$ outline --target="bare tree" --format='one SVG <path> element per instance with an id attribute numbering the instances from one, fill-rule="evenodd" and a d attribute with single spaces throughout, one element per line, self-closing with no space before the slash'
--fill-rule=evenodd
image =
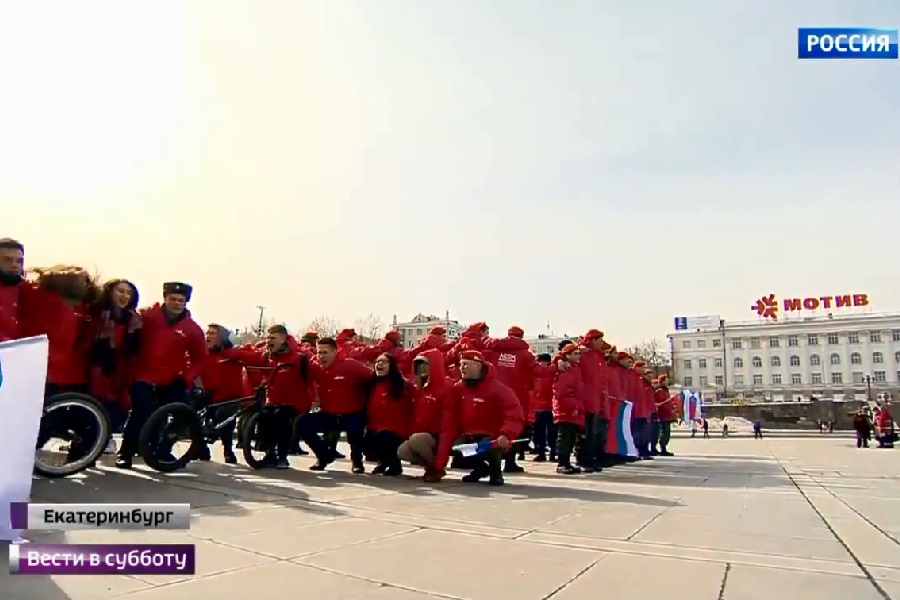
<path id="1" fill-rule="evenodd" d="M 265 338 L 267 330 L 272 326 L 278 324 L 277 320 L 270 318 L 266 318 L 261 323 L 262 327 L 260 329 L 260 322 L 258 321 L 247 325 L 247 326 L 239 328 L 234 331 L 232 342 L 237 345 L 250 344 L 255 343 Z"/>
<path id="2" fill-rule="evenodd" d="M 363 340 L 371 342 L 379 340 L 384 333 L 386 328 L 383 319 L 374 313 L 367 314 L 367 316 L 357 319 L 354 324 L 354 328 L 356 332 Z"/>
<path id="3" fill-rule="evenodd" d="M 305 333 L 309 331 L 316 332 L 321 337 L 334 337 L 342 328 L 341 324 L 336 320 L 326 316 L 318 316 L 308 323 L 304 332 Z"/>
<path id="4" fill-rule="evenodd" d="M 645 362 L 657 374 L 671 366 L 670 353 L 664 344 L 660 343 L 656 337 L 637 345 L 626 349 L 631 355 Z"/>

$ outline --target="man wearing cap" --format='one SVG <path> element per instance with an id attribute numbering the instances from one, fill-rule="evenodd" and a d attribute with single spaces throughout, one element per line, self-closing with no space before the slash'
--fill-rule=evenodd
<path id="1" fill-rule="evenodd" d="M 632 366 L 633 397 L 635 403 L 632 422 L 632 432 L 639 456 L 643 460 L 653 460 L 650 451 L 650 420 L 655 403 L 653 390 L 650 384 L 650 370 L 646 367 L 646 363 L 642 361 L 635 361 Z"/>
<path id="2" fill-rule="evenodd" d="M 462 443 L 474 443 L 489 439 L 497 442 L 497 448 L 475 457 L 475 465 L 472 472 L 462 478 L 463 482 L 472 483 L 488 478 L 491 485 L 504 485 L 501 453 L 509 451 L 512 443 L 525 427 L 525 418 L 521 405 L 511 389 L 497 380 L 495 369 L 479 351 L 466 350 L 460 354 L 461 381 L 455 384 L 444 407 L 434 471 L 441 474 L 445 471 L 453 445 L 458 441 Z"/>
<path id="3" fill-rule="evenodd" d="M 509 328 L 507 337 L 496 339 L 486 339 L 485 348 L 493 353 L 491 361 L 496 371 L 498 381 L 513 390 L 520 404 L 525 415 L 529 414 L 529 400 L 534 384 L 536 365 L 536 359 L 529 346 L 524 340 L 524 330 L 516 325 Z M 512 448 L 504 456 L 504 473 L 522 473 L 525 469 L 516 463 L 517 448 Z M 530 437 L 529 432 L 525 431 L 522 437 Z"/>
<path id="4" fill-rule="evenodd" d="M 184 402 L 187 398 L 187 383 L 185 379 L 190 365 L 200 365 L 208 354 L 204 333 L 197 323 L 193 320 L 186 306 L 192 296 L 192 286 L 181 282 L 168 282 L 163 285 L 163 304 L 158 303 L 142 312 L 141 341 L 138 353 L 134 361 L 131 391 L 131 408 L 125 426 L 116 466 L 125 469 L 131 468 L 133 457 L 137 452 L 140 433 L 147 419 L 158 406 L 175 402 Z"/>
<path id="5" fill-rule="evenodd" d="M 675 456 L 668 449 L 668 445 L 671 438 L 671 429 L 672 423 L 676 421 L 678 417 L 677 412 L 677 406 L 674 397 L 670 395 L 668 387 L 668 376 L 664 374 L 658 378 L 657 387 L 654 393 L 655 397 L 655 401 L 659 424 L 659 431 L 657 440 L 651 440 L 652 446 L 651 453 L 656 453 L 660 456 Z"/>
<path id="6" fill-rule="evenodd" d="M 581 372 L 582 386 L 582 394 L 584 401 L 584 433 L 580 438 L 577 453 L 578 464 L 583 472 L 588 473 L 602 470 L 601 463 L 608 425 L 605 373 L 603 332 L 597 329 L 590 329 L 580 340 L 580 359 L 577 365 Z"/>

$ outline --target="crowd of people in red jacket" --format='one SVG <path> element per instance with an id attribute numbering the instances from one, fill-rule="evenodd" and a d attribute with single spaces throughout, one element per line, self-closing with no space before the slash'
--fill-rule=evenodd
<path id="1" fill-rule="evenodd" d="M 495 449 L 470 459 L 471 472 L 462 480 L 504 484 L 503 474 L 522 471 L 522 438 L 532 439 L 536 461 L 555 460 L 560 474 L 592 472 L 629 459 L 617 450 L 612 428 L 624 402 L 633 408 L 630 429 L 641 459 L 667 454 L 668 428 L 678 416 L 664 377 L 655 380 L 647 366 L 604 340 L 603 332 L 592 328 L 579 339 L 562 343 L 556 356 L 533 354 L 520 327 L 509 327 L 506 337 L 492 338 L 487 323 L 469 325 L 458 340 L 447 339 L 444 328 L 434 327 L 417 347 L 405 350 L 396 331 L 389 331 L 379 343 L 366 345 L 348 328 L 332 338 L 309 332 L 296 341 L 283 326 L 270 327 L 265 341 L 255 346 L 233 347 L 228 329 L 212 323 L 204 332 L 187 309 L 193 290 L 187 283 L 164 283 L 160 302 L 139 310 L 138 288 L 128 280 L 114 279 L 100 286 L 85 269 L 67 265 L 30 271 L 35 277 L 25 278 L 23 244 L 9 238 L 0 240 L 0 341 L 47 334 L 49 341 L 47 396 L 66 391 L 86 392 L 104 403 L 114 421 L 127 413 L 116 465 L 130 469 L 143 423 L 160 403 L 185 402 L 192 391 L 203 390 L 217 402 L 246 396 L 255 385 L 268 383 L 263 423 L 271 450 L 269 458 L 272 467 L 285 468 L 298 439 L 305 441 L 317 459 L 311 469 L 322 471 L 339 456 L 332 432 L 346 432 L 353 473 L 365 473 L 365 458 L 378 462 L 374 473 L 400 475 L 403 461 L 425 467 L 425 481 L 438 482 L 445 476 L 454 445 L 492 440 Z M 226 463 L 235 462 L 231 430 L 222 439 Z"/>

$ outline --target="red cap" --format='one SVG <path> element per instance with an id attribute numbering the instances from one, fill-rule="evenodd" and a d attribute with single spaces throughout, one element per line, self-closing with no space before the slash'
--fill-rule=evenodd
<path id="1" fill-rule="evenodd" d="M 584 340 L 595 340 L 604 338 L 604 333 L 597 329 L 590 329 L 584 336 Z"/>
<path id="2" fill-rule="evenodd" d="M 571 353 L 579 350 L 578 344 L 570 343 L 565 346 L 560 352 L 561 355 L 566 356 Z"/>
<path id="3" fill-rule="evenodd" d="M 472 329 L 481 330 L 487 328 L 487 324 L 484 322 L 475 322 L 471 327 Z"/>
<path id="4" fill-rule="evenodd" d="M 519 337 L 519 338 L 523 337 L 525 333 L 523 329 L 517 326 L 511 326 L 508 331 L 508 335 L 512 337 Z"/>
<path id="5" fill-rule="evenodd" d="M 618 354 L 618 358 L 621 359 L 630 359 L 631 357 L 629 353 L 624 351 L 619 351 Z"/>
<path id="6" fill-rule="evenodd" d="M 384 339 L 392 342 L 397 343 L 400 341 L 400 335 L 399 331 L 392 330 L 385 333 Z"/>
<path id="7" fill-rule="evenodd" d="M 643 361 L 635 361 L 633 365 L 633 368 L 638 369 L 646 366 L 646 363 Z"/>
<path id="8" fill-rule="evenodd" d="M 445 328 L 440 326 L 437 326 L 430 329 L 429 334 L 439 336 L 444 335 L 446 334 L 446 330 Z"/>
<path id="9" fill-rule="evenodd" d="M 460 354 L 460 358 L 463 359 L 477 361 L 483 363 L 487 362 L 486 361 L 482 353 L 478 351 L 472 350 L 466 350 Z"/>

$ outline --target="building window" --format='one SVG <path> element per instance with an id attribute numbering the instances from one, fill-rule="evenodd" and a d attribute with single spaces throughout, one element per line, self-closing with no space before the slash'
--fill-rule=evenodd
<path id="1" fill-rule="evenodd" d="M 807 344 L 810 346 L 817 346 L 819 343 L 818 339 L 818 335 L 814 334 L 809 334 L 808 337 Z"/>
<path id="2" fill-rule="evenodd" d="M 686 340 L 682 342 L 682 345 L 683 349 L 690 349 L 691 347 L 691 342 L 690 340 Z"/>
<path id="3" fill-rule="evenodd" d="M 733 339 L 732 342 L 732 348 L 735 349 L 742 349 L 742 340 L 740 339 Z"/>
<path id="4" fill-rule="evenodd" d="M 723 359 L 719 357 L 718 357 L 714 359 L 714 367 L 718 369 L 719 368 L 723 368 Z"/>
<path id="5" fill-rule="evenodd" d="M 895 353 L 895 362 L 900 363 L 900 351 L 896 352 Z"/>
<path id="6" fill-rule="evenodd" d="M 851 332 L 849 333 L 848 334 L 848 343 L 853 344 L 859 344 L 859 334 L 856 332 Z"/>
<path id="7" fill-rule="evenodd" d="M 699 369 L 706 369 L 707 367 L 707 360 L 704 358 L 702 358 L 698 360 L 698 365 Z"/>
<path id="8" fill-rule="evenodd" d="M 884 362 L 884 357 L 882 353 L 880 352 L 874 352 L 872 356 L 872 362 L 875 364 L 883 364 Z"/>
<path id="9" fill-rule="evenodd" d="M 772 383 L 774 385 L 781 385 L 782 381 L 782 375 L 779 373 L 773 373 L 771 377 Z"/>
<path id="10" fill-rule="evenodd" d="M 873 378 L 875 382 L 880 383 L 884 383 L 887 381 L 886 378 L 886 372 L 884 371 L 874 371 L 873 374 Z"/>
<path id="11" fill-rule="evenodd" d="M 776 337 L 770 337 L 769 340 L 769 347 L 772 348 L 776 348 L 780 347 L 780 342 L 778 338 Z"/>
<path id="12" fill-rule="evenodd" d="M 870 342 L 873 343 L 881 343 L 882 341 L 882 337 L 881 332 L 870 332 Z"/>
<path id="13" fill-rule="evenodd" d="M 743 368 L 743 362 L 742 358 L 738 357 L 734 357 L 733 364 L 734 368 Z M 898 352 L 898 357 L 897 362 L 900 362 L 900 352 Z"/>
<path id="14" fill-rule="evenodd" d="M 734 384 L 737 386 L 743 386 L 744 384 L 744 378 L 742 374 L 739 374 L 734 376 Z M 900 372 L 898 372 L 898 380 L 900 380 Z"/>
<path id="15" fill-rule="evenodd" d="M 422 328 L 417 328 L 416 331 L 416 335 L 418 336 L 422 336 L 424 333 L 424 329 Z"/>
<path id="16" fill-rule="evenodd" d="M 892 340 L 896 342 L 900 341 L 900 330 L 893 330 L 892 333 Z"/>
<path id="17" fill-rule="evenodd" d="M 832 353 L 830 356 L 830 364 L 833 365 L 839 365 L 841 364 L 841 360 L 840 355 L 836 353 Z"/>
<path id="18" fill-rule="evenodd" d="M 706 340 L 698 340 L 697 343 L 697 348 L 700 349 L 706 348 Z"/>
<path id="19" fill-rule="evenodd" d="M 897 381 L 900 382 L 900 371 L 897 371 L 896 376 L 897 374 Z"/>
<path id="20" fill-rule="evenodd" d="M 861 354 L 855 352 L 851 354 L 850 359 L 851 364 L 857 365 L 862 364 L 862 361 Z"/>
<path id="21" fill-rule="evenodd" d="M 843 382 L 842 372 L 834 372 L 832 373 L 831 374 L 831 383 L 834 384 L 842 384 Z"/>
<path id="22" fill-rule="evenodd" d="M 759 356 L 754 356 L 752 359 L 752 366 L 756 368 L 761 368 L 762 366 L 762 360 Z"/>
<path id="23" fill-rule="evenodd" d="M 815 372 L 811 374 L 811 383 L 815 385 L 821 385 L 823 381 L 822 375 L 823 374 L 819 372 Z"/>
<path id="24" fill-rule="evenodd" d="M 712 345 L 714 348 L 718 348 L 721 347 L 721 339 L 716 338 L 718 339 L 712 339 Z"/>
<path id="25" fill-rule="evenodd" d="M 827 335 L 827 343 L 830 345 L 838 345 L 839 343 L 839 338 L 838 334 L 835 333 L 831 333 Z"/>
<path id="26" fill-rule="evenodd" d="M 797 335 L 792 335 L 788 336 L 788 346 L 791 347 L 795 347 L 799 346 L 799 340 Z"/>
<path id="27" fill-rule="evenodd" d="M 771 359 L 771 366 L 776 367 L 780 367 L 781 365 L 781 358 L 777 356 L 772 356 Z"/>
<path id="28" fill-rule="evenodd" d="M 690 359 L 686 359 L 683 361 L 684 369 L 689 371 L 692 367 L 692 362 Z"/>
<path id="29" fill-rule="evenodd" d="M 715 383 L 716 386 L 721 387 L 724 385 L 724 379 L 722 375 L 716 375 L 714 379 Z"/>
<path id="30" fill-rule="evenodd" d="M 708 377 L 706 376 L 700 376 L 699 379 L 699 383 L 700 387 L 704 388 L 708 387 Z"/>
<path id="31" fill-rule="evenodd" d="M 760 346 L 760 342 L 759 338 L 751 338 L 750 343 L 750 348 L 753 349 L 758 349 Z"/>
<path id="32" fill-rule="evenodd" d="M 789 360 L 790 366 L 795 367 L 799 367 L 801 362 L 800 357 L 796 355 L 792 355 Z"/>
<path id="33" fill-rule="evenodd" d="M 856 384 L 860 384 L 864 382 L 864 373 L 860 371 L 855 371 L 852 373 L 853 383 Z"/>
<path id="34" fill-rule="evenodd" d="M 692 385 L 692 377 L 688 376 L 683 378 L 683 385 L 686 387 L 691 387 Z"/>
<path id="35" fill-rule="evenodd" d="M 810 365 L 813 366 L 820 366 L 821 364 L 821 360 L 819 356 L 819 355 L 814 354 L 810 356 Z"/>
<path id="36" fill-rule="evenodd" d="M 797 373 L 793 373 L 792 375 L 791 373 L 791 384 L 794 385 L 801 385 L 802 383 L 802 379 L 801 374 Z"/>
<path id="37" fill-rule="evenodd" d="M 763 379 L 761 374 L 756 374 L 754 375 L 753 376 L 753 385 L 762 385 L 763 381 Z"/>

